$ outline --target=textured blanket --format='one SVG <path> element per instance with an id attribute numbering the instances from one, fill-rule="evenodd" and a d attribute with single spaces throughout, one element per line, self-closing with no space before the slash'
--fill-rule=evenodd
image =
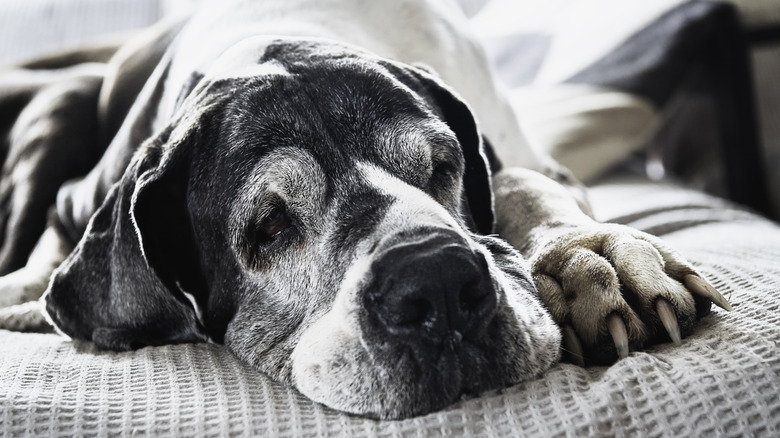
<path id="1" fill-rule="evenodd" d="M 581 368 L 567 363 L 555 366 L 545 377 L 460 403 L 439 413 L 397 422 L 382 422 L 348 416 L 314 404 L 290 388 L 269 380 L 235 358 L 221 346 L 202 344 L 148 348 L 126 353 L 98 352 L 90 343 L 70 342 L 54 334 L 29 334 L 0 331 L 0 433 L 10 436 L 83 435 L 124 435 L 297 436 L 304 435 L 343 436 L 349 434 L 376 436 L 537 435 L 746 436 L 777 436 L 780 427 L 780 227 L 757 216 L 700 193 L 625 177 L 614 177 L 591 191 L 598 216 L 658 234 L 684 252 L 695 265 L 734 304 L 733 314 L 715 309 L 677 349 L 669 344 L 636 353 L 610 367 Z"/>

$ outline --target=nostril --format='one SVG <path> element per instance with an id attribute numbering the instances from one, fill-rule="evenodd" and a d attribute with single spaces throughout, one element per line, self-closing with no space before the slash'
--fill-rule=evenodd
<path id="1" fill-rule="evenodd" d="M 431 303 L 424 299 L 415 299 L 405 298 L 387 304 L 383 317 L 384 321 L 387 326 L 400 328 L 405 327 L 422 325 L 430 318 L 433 311 L 433 307 Z"/>

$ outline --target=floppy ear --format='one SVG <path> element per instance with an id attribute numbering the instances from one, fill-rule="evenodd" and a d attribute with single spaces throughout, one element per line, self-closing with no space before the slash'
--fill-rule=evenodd
<path id="1" fill-rule="evenodd" d="M 465 161 L 465 171 L 463 179 L 464 189 L 461 210 L 467 220 L 471 220 L 470 226 L 473 231 L 486 235 L 492 233 L 494 228 L 494 214 L 490 167 L 486 152 L 488 145 L 484 142 L 472 112 L 464 101 L 426 66 L 400 66 L 391 64 L 388 68 L 401 80 L 414 89 L 422 87 L 421 95 L 431 101 L 433 107 L 439 111 L 444 121 L 455 134 L 461 146 Z M 410 83 L 407 75 L 411 75 L 417 84 Z"/>
<path id="2" fill-rule="evenodd" d="M 49 317 L 61 331 L 72 337 L 91 340 L 101 349 L 126 350 L 151 345 L 207 341 L 208 337 L 194 307 L 184 292 L 192 294 L 196 302 L 205 303 L 207 294 L 199 266 L 199 259 L 186 206 L 186 190 L 192 149 L 209 125 L 210 105 L 203 104 L 201 114 L 188 116 L 176 121 L 142 147 L 134 157 L 120 181 L 113 186 L 104 202 L 91 219 L 84 235 L 75 249 L 54 274 L 44 299 Z"/>

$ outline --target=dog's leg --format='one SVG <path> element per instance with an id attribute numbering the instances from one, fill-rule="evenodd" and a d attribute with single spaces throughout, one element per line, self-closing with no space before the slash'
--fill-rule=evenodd
<path id="1" fill-rule="evenodd" d="M 0 277 L 0 308 L 20 304 L 39 299 L 48 285 L 49 279 L 53 271 L 68 255 L 73 247 L 69 241 L 56 226 L 48 226 L 34 248 L 25 266 L 7 275 Z"/>
<path id="2" fill-rule="evenodd" d="M 0 329 L 19 331 L 50 331 L 51 327 L 45 318 L 42 305 L 38 300 L 46 289 L 53 271 L 63 262 L 74 247 L 69 240 L 56 225 L 50 225 L 44 232 L 34 248 L 25 267 L 0 278 Z"/>
<path id="3" fill-rule="evenodd" d="M 96 142 L 97 104 L 105 69 L 95 63 L 56 71 L 35 72 L 16 70 L 0 74 L 0 142 L 4 153 L 0 179 L 0 275 L 6 275 L 24 266 L 46 226 L 47 213 L 56 200 L 59 188 L 66 181 L 84 174 L 93 166 L 104 147 Z"/>
<path id="4" fill-rule="evenodd" d="M 564 350 L 572 361 L 582 364 L 586 362 L 604 363 L 627 355 L 630 348 L 636 349 L 647 343 L 671 339 L 677 345 L 691 330 L 696 319 L 708 313 L 711 301 L 727 310 L 732 310 L 727 301 L 695 271 L 687 261 L 658 238 L 622 225 L 598 223 L 586 213 L 570 191 L 557 182 L 537 172 L 519 168 L 508 168 L 494 175 L 497 228 L 499 234 L 528 258 L 540 297 L 564 332 Z"/>
<path id="5" fill-rule="evenodd" d="M 12 331 L 25 332 L 53 332 L 55 327 L 47 321 L 43 311 L 44 305 L 39 301 L 31 301 L 26 303 L 12 306 L 4 308 L 0 308 L 0 329 Z"/>

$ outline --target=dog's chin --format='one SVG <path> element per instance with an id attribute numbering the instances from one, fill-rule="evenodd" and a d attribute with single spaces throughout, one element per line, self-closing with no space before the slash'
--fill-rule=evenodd
<path id="1" fill-rule="evenodd" d="M 437 369 L 422 370 L 415 366 L 411 357 L 402 357 L 392 366 L 374 366 L 358 367 L 356 363 L 370 364 L 371 360 L 366 350 L 356 350 L 352 352 L 355 357 L 349 359 L 334 357 L 293 366 L 295 384 L 302 393 L 313 400 L 340 411 L 367 417 L 382 419 L 401 419 L 424 414 L 446 407 L 458 399 L 463 391 L 462 385 L 463 379 L 462 373 L 452 361 L 451 355 L 443 355 L 441 362 L 448 364 L 441 369 L 442 373 Z"/>
<path id="2" fill-rule="evenodd" d="M 442 352 L 437 362 L 422 366 L 411 351 L 401 352 L 395 362 L 390 361 L 377 364 L 373 362 L 370 353 L 362 348 L 346 352 L 345 357 L 334 355 L 328 358 L 318 358 L 303 362 L 299 361 L 292 366 L 295 386 L 305 395 L 315 401 L 340 411 L 367 417 L 382 419 L 402 419 L 425 414 L 445 408 L 467 395 L 478 393 L 492 388 L 474 380 L 469 380 L 457 352 L 450 350 Z"/>
<path id="3" fill-rule="evenodd" d="M 402 419 L 425 414 L 442 409 L 465 397 L 476 395 L 485 391 L 514 384 L 533 376 L 522 362 L 529 357 L 516 349 L 518 338 L 510 338 L 489 347 L 478 345 L 469 341 L 453 340 L 437 348 L 427 349 L 367 342 L 358 335 L 349 319 L 332 312 L 324 316 L 304 333 L 292 355 L 292 379 L 298 390 L 311 399 L 332 408 L 352 414 L 382 419 Z M 490 336 L 502 336 L 507 328 L 500 317 L 489 331 Z"/>

